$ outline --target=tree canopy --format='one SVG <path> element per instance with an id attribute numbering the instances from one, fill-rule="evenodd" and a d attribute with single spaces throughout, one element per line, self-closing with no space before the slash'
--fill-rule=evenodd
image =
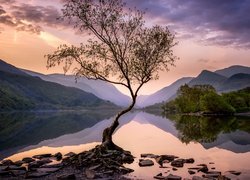
<path id="1" fill-rule="evenodd" d="M 162 27 L 157 25 L 152 27 L 147 27 L 143 18 L 144 12 L 134 9 L 130 9 L 126 7 L 122 0 L 69 0 L 64 6 L 62 10 L 63 14 L 63 19 L 68 20 L 79 32 L 84 34 L 89 33 L 89 40 L 79 46 L 71 46 L 64 44 L 58 47 L 58 49 L 52 54 L 47 55 L 48 62 L 46 66 L 51 67 L 64 62 L 64 71 L 67 72 L 75 61 L 76 65 L 74 68 L 74 72 L 77 77 L 83 76 L 89 79 L 97 79 L 124 86 L 128 88 L 132 97 L 135 98 L 142 85 L 153 79 L 157 79 L 159 71 L 169 69 L 169 65 L 174 65 L 176 58 L 173 54 L 172 47 L 176 45 L 174 41 L 174 36 L 167 27 Z M 139 85 L 133 89 L 133 85 Z"/>

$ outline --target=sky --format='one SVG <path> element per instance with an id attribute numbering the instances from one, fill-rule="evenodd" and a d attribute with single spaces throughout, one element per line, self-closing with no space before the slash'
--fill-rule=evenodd
<path id="1" fill-rule="evenodd" d="M 164 87 L 169 85 L 181 77 L 193 77 L 198 75 L 202 70 L 206 69 L 212 71 L 235 65 L 250 66 L 250 0 L 125 0 L 128 7 L 135 7 L 146 11 L 145 17 L 145 22 L 152 25 L 168 26 L 171 31 L 176 35 L 176 39 L 179 43 L 174 49 L 174 54 L 180 59 L 176 61 L 175 67 L 170 67 L 170 71 L 166 72 L 161 72 L 159 80 L 150 82 L 142 88 L 140 94 L 150 94 Z M 61 15 L 61 9 L 65 0 L 0 0 L 0 58 L 8 63 L 20 68 L 27 69 L 45 74 L 56 73 L 62 73 L 62 67 L 58 67 L 50 69 L 46 69 L 46 59 L 44 55 L 51 53 L 61 44 L 72 44 L 77 45 L 82 42 L 86 41 L 86 35 L 78 34 L 71 24 L 57 20 Z M 124 89 L 118 87 L 122 92 L 127 93 Z"/>

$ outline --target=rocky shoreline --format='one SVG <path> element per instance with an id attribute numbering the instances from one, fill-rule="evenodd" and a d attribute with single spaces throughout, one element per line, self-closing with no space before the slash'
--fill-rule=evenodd
<path id="1" fill-rule="evenodd" d="M 85 151 L 78 154 L 71 152 L 64 155 L 64 156 L 59 152 L 53 155 L 49 153 L 45 154 L 36 155 L 32 157 L 26 157 L 21 160 L 14 162 L 10 160 L 3 160 L 0 164 L 0 179 L 53 179 L 64 180 L 69 179 L 136 179 L 136 177 L 131 178 L 124 176 L 134 171 L 126 167 L 122 164 L 131 163 L 135 160 L 129 151 L 104 150 L 97 147 L 89 151 Z M 138 164 L 141 168 L 157 165 L 161 168 L 171 168 L 174 173 L 179 169 L 184 167 L 185 164 L 194 164 L 195 160 L 191 158 L 186 159 L 171 155 L 141 154 Z M 221 172 L 215 170 L 215 167 L 209 168 L 208 164 L 198 164 L 186 169 L 191 176 L 192 174 L 192 180 L 216 179 L 223 180 L 231 179 Z M 181 180 L 182 179 L 187 180 L 191 178 L 183 178 L 177 174 L 171 174 L 169 169 L 165 174 L 161 173 L 152 176 L 151 179 Z M 236 176 L 237 177 L 242 172 L 232 171 L 227 172 Z M 209 162 L 210 165 L 215 163 Z"/>

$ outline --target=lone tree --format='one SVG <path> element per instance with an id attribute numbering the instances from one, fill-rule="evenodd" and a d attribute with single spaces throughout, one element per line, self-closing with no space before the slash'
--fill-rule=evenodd
<path id="1" fill-rule="evenodd" d="M 74 65 L 74 73 L 76 77 L 84 77 L 95 80 L 99 80 L 123 86 L 129 90 L 132 100 L 131 104 L 126 108 L 117 114 L 111 126 L 105 129 L 103 134 L 101 147 L 108 149 L 123 150 L 112 142 L 112 135 L 119 124 L 119 118 L 123 115 L 128 112 L 134 107 L 138 93 L 142 86 L 151 80 L 158 79 L 158 72 L 169 69 L 169 65 L 174 65 L 176 58 L 173 54 L 172 47 L 176 45 L 174 41 L 174 36 L 167 27 L 155 26 L 146 26 L 143 18 L 144 12 L 136 9 L 130 9 L 120 0 L 68 0 L 64 6 L 62 18 L 69 21 L 83 36 L 88 31 L 89 39 L 86 43 L 82 43 L 79 47 L 74 46 L 62 45 L 52 54 L 46 55 L 48 68 L 53 67 L 62 63 L 64 64 L 63 68 L 66 73 Z"/>

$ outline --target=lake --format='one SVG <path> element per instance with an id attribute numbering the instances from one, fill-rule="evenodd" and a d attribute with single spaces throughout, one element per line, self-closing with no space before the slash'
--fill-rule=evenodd
<path id="1" fill-rule="evenodd" d="M 140 111 L 134 111 L 121 118 L 120 125 L 113 138 L 115 143 L 125 149 L 131 151 L 136 158 L 133 164 L 125 166 L 136 170 L 127 177 L 138 179 L 151 179 L 156 175 L 160 173 L 164 175 L 170 173 L 189 178 L 193 176 L 187 172 L 187 167 L 194 167 L 198 164 L 204 163 L 227 176 L 233 179 L 250 179 L 250 117 L 225 117 L 221 118 L 215 117 L 171 116 L 166 118 L 162 116 Z M 19 160 L 25 157 L 43 153 L 54 153 L 59 152 L 65 154 L 71 151 L 77 153 L 92 148 L 100 143 L 103 129 L 110 125 L 116 112 L 112 111 L 61 111 L 56 112 L 42 112 L 20 113 L 0 113 L 0 160 L 4 159 Z M 195 164 L 185 164 L 184 168 L 178 168 L 177 172 L 169 168 L 159 168 L 159 164 L 149 167 L 139 167 L 138 162 L 142 153 L 151 153 L 159 155 L 163 154 L 174 155 L 184 158 L 195 158 Z M 242 172 L 239 176 L 233 175 L 227 172 L 231 170 Z M 167 163 L 166 166 L 171 167 Z M 195 175 L 203 175 L 199 173 Z"/>

